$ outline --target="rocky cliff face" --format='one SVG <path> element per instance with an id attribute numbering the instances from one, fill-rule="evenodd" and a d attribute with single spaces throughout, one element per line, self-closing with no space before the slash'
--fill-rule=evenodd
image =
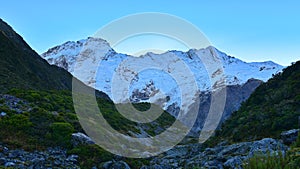
<path id="1" fill-rule="evenodd" d="M 238 110 L 242 102 L 248 99 L 253 91 L 262 83 L 262 81 L 254 79 L 249 79 L 245 84 L 241 85 L 235 85 L 227 86 L 226 89 L 226 100 L 224 109 L 221 120 L 220 119 L 220 124 L 227 119 L 228 119 L 233 112 Z M 199 132 L 202 129 L 205 122 L 210 109 L 211 103 L 211 93 L 202 92 L 200 95 L 200 104 L 198 116 L 192 130 L 193 133 L 189 133 L 193 136 L 198 136 Z"/>

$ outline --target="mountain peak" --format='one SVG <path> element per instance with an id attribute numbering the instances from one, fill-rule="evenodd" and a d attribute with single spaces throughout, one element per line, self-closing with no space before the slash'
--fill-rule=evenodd
<path id="1" fill-rule="evenodd" d="M 230 56 L 220 51 L 213 46 L 208 46 L 207 48 L 199 49 L 191 49 L 187 52 L 173 50 L 160 54 L 156 54 L 149 52 L 139 58 L 151 61 L 155 58 L 163 56 L 171 57 L 176 57 L 183 61 L 193 72 L 196 76 L 199 88 L 203 91 L 210 90 L 213 85 L 209 78 L 208 77 L 206 67 L 215 67 L 214 61 L 219 60 L 223 67 L 227 85 L 241 85 L 245 83 L 250 79 L 254 78 L 259 80 L 266 81 L 283 68 L 283 67 L 277 64 L 271 64 L 271 62 L 245 63 L 246 62 Z M 99 84 L 96 88 L 107 93 L 109 96 L 111 93 L 110 89 L 111 83 L 111 78 L 115 72 L 122 74 L 122 72 L 116 72 L 119 64 L 127 58 L 132 56 L 117 53 L 112 49 L 107 41 L 99 38 L 91 38 L 91 37 L 85 40 L 81 40 L 82 43 L 69 42 L 59 46 L 55 47 L 55 50 L 49 51 L 41 55 L 50 63 L 62 67 L 72 73 L 74 73 L 74 64 L 79 61 L 81 65 L 87 66 L 92 63 L 101 61 L 101 70 L 105 71 L 101 76 Z M 156 81 L 168 81 L 162 78 L 160 75 L 152 74 L 150 73 L 147 78 L 151 80 L 156 79 Z M 90 79 L 80 79 L 90 85 L 95 85 L 96 79 L 92 78 L 89 75 L 85 75 L 86 78 L 89 77 Z M 167 61 L 160 61 L 156 64 L 166 64 Z M 207 61 L 208 65 L 204 65 L 203 60 Z M 135 63 L 137 64 L 141 64 L 145 62 L 141 61 L 141 63 Z M 139 62 L 141 60 L 137 59 L 135 61 Z M 87 67 L 81 68 L 86 70 Z M 88 64 L 84 64 L 85 60 Z M 140 87 L 144 85 L 142 83 Z"/>
<path id="2" fill-rule="evenodd" d="M 87 39 L 83 39 L 78 41 L 68 41 L 62 44 L 63 45 L 58 45 L 49 49 L 44 53 L 41 54 L 42 57 L 46 59 L 53 58 L 58 58 L 58 57 L 67 55 L 69 56 L 78 55 L 84 47 L 85 48 L 102 49 L 106 48 L 107 49 L 111 49 L 110 45 L 107 41 L 100 38 L 98 38 L 88 37 Z"/>

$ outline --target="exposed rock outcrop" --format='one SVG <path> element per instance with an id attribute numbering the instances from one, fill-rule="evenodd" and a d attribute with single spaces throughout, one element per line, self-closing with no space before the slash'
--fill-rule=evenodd
<path id="1" fill-rule="evenodd" d="M 79 133 L 73 133 L 72 135 L 71 142 L 74 147 L 79 146 L 77 145 L 82 145 L 95 144 L 95 143 L 91 138 L 86 135 L 82 133 L 78 132 Z"/>
<path id="2" fill-rule="evenodd" d="M 223 122 L 230 117 L 233 112 L 238 110 L 238 109 L 241 105 L 242 102 L 249 98 L 251 94 L 262 82 L 262 81 L 254 79 L 250 79 L 243 85 L 239 85 L 227 86 L 225 107 L 224 108 L 223 114 L 220 122 L 219 125 Z M 190 134 L 194 134 L 197 137 L 198 135 L 194 133 L 198 133 L 201 130 L 203 126 L 210 109 L 211 103 L 211 93 L 202 92 L 199 97 L 200 97 L 200 103 L 198 116 L 194 125 L 192 129 L 192 133 Z M 169 110 L 174 110 L 174 108 L 173 108 Z"/>

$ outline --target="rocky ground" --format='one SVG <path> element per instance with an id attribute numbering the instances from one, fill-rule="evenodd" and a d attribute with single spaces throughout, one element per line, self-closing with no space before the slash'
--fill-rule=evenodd
<path id="1" fill-rule="evenodd" d="M 224 142 L 212 148 L 207 148 L 203 151 L 200 151 L 201 145 L 199 144 L 189 145 L 177 146 L 171 150 L 165 153 L 160 157 L 155 157 L 151 162 L 151 166 L 156 166 L 156 168 L 192 168 L 196 167 L 213 168 L 241 168 L 242 164 L 248 159 L 252 157 L 256 154 L 266 154 L 275 155 L 280 153 L 284 154 L 288 148 L 287 146 L 276 140 L 271 138 L 266 138 L 261 140 L 252 142 L 244 142 L 231 145 L 228 145 Z M 152 168 L 150 167 L 144 167 L 147 168 Z"/>
<path id="2" fill-rule="evenodd" d="M 202 168 L 242 168 L 243 163 L 247 163 L 247 159 L 259 154 L 264 155 L 268 154 L 271 155 L 285 154 L 288 149 L 288 145 L 292 143 L 296 140 L 299 130 L 298 128 L 281 133 L 281 140 L 277 140 L 270 138 L 265 138 L 261 140 L 250 142 L 244 142 L 230 145 L 225 142 L 223 142 L 214 147 L 203 149 L 202 144 L 193 144 L 179 145 L 164 153 L 150 159 L 150 164 L 147 166 L 142 166 L 141 169 L 160 169 L 183 168 L 193 168 L 197 167 Z M 36 151 L 30 152 L 19 149 L 12 150 L 0 142 L 0 166 L 6 167 L 26 169 L 27 168 L 37 169 L 42 168 L 78 168 L 78 155 L 70 155 L 66 153 L 66 150 L 56 147 L 57 148 L 49 148 L 44 151 Z M 18 114 L 24 111 L 29 111 L 31 108 L 27 102 L 9 95 L 0 95 L 0 100 L 3 100 L 0 105 L 5 105 Z M 115 158 L 102 164 L 104 169 L 117 169 L 121 168 L 126 169 L 130 169 L 130 166 L 120 158 Z M 84 144 L 96 144 L 89 137 L 82 133 L 73 133 L 71 142 L 74 147 Z M 1 112 L 0 117 L 7 116 L 6 112 Z"/>
<path id="3" fill-rule="evenodd" d="M 11 110 L 19 114 L 24 112 L 25 111 L 30 111 L 32 109 L 27 102 L 14 96 L 5 94 L 4 95 L 0 94 L 0 106 L 6 106 Z M 0 112 L 0 117 L 6 116 L 7 114 L 7 112 Z"/>
<path id="4" fill-rule="evenodd" d="M 80 168 L 76 165 L 78 156 L 76 155 L 67 155 L 66 151 L 59 148 L 49 148 L 48 150 L 44 151 L 38 151 L 30 152 L 22 150 L 12 150 L 8 149 L 5 145 L 0 144 L 0 166 L 16 168 L 23 169 L 32 169 L 53 168 Z"/>
<path id="5" fill-rule="evenodd" d="M 192 168 L 196 167 L 211 168 L 242 168 L 242 164 L 255 155 L 259 154 L 263 155 L 268 154 L 273 155 L 277 155 L 280 153 L 284 154 L 289 148 L 280 141 L 270 138 L 266 138 L 261 140 L 252 142 L 244 142 L 231 145 L 228 145 L 224 142 L 212 148 L 207 148 L 203 151 L 201 151 L 201 144 L 179 145 L 168 151 L 150 160 L 150 165 L 141 167 L 141 169 L 161 169 L 184 168 Z M 79 168 L 77 165 L 77 155 L 67 155 L 66 151 L 59 148 L 50 148 L 45 151 L 39 151 L 29 152 L 22 150 L 10 150 L 0 143 L 0 166 L 18 168 Z M 109 169 L 115 169 L 119 168 L 130 169 L 129 165 L 120 158 L 105 162 L 102 168 Z"/>
<path id="6" fill-rule="evenodd" d="M 245 142 L 229 145 L 225 142 L 221 143 L 217 146 L 210 148 L 206 148 L 203 152 L 202 149 L 201 144 L 197 144 L 179 145 L 168 151 L 158 156 L 151 159 L 150 165 L 146 166 L 142 166 L 141 169 L 157 169 L 192 168 L 216 168 L 214 169 L 231 168 L 240 169 L 243 165 L 247 163 L 247 160 L 255 155 L 260 155 L 264 156 L 269 155 L 274 155 L 285 154 L 289 147 L 282 143 L 288 140 L 294 140 L 294 135 L 297 130 L 291 130 L 285 135 L 283 140 L 277 140 L 270 138 L 265 138 L 261 140 L 250 142 Z M 128 164 L 121 160 L 113 160 L 106 162 L 103 166 L 103 168 L 108 169 L 120 168 L 125 169 L 130 169 Z"/>
<path id="7" fill-rule="evenodd" d="M 299 129 L 294 129 L 282 133 L 280 140 L 269 138 L 265 138 L 261 140 L 250 142 L 243 142 L 235 144 L 229 145 L 225 142 L 223 142 L 216 146 L 211 148 L 207 148 L 202 152 L 202 144 L 196 144 L 180 145 L 176 146 L 172 149 L 154 158 L 150 161 L 150 165 L 141 167 L 141 169 L 157 169 L 190 168 L 213 168 L 217 169 L 228 168 L 233 168 L 238 169 L 242 168 L 243 164 L 247 163 L 247 160 L 255 155 L 260 155 L 264 156 L 269 155 L 279 155 L 280 153 L 284 156 L 289 148 L 286 144 L 290 144 L 296 141 Z M 123 161 L 112 160 L 106 163 L 103 167 L 106 169 L 120 168 L 129 169 L 130 167 Z"/>

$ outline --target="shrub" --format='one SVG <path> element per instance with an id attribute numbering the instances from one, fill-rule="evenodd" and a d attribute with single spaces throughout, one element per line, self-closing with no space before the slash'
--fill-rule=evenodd
<path id="1" fill-rule="evenodd" d="M 101 163 L 111 160 L 113 158 L 113 154 L 110 153 L 106 151 L 97 145 L 82 145 L 77 147 L 67 152 L 70 154 L 77 154 L 79 157 L 79 165 L 83 168 L 91 168 L 94 166 L 101 168 Z"/>
<path id="2" fill-rule="evenodd" d="M 68 123 L 60 122 L 54 122 L 50 127 L 50 134 L 48 134 L 48 137 L 56 144 L 54 145 L 59 145 L 63 147 L 70 147 L 71 134 L 74 132 L 74 129 L 72 125 Z"/>

